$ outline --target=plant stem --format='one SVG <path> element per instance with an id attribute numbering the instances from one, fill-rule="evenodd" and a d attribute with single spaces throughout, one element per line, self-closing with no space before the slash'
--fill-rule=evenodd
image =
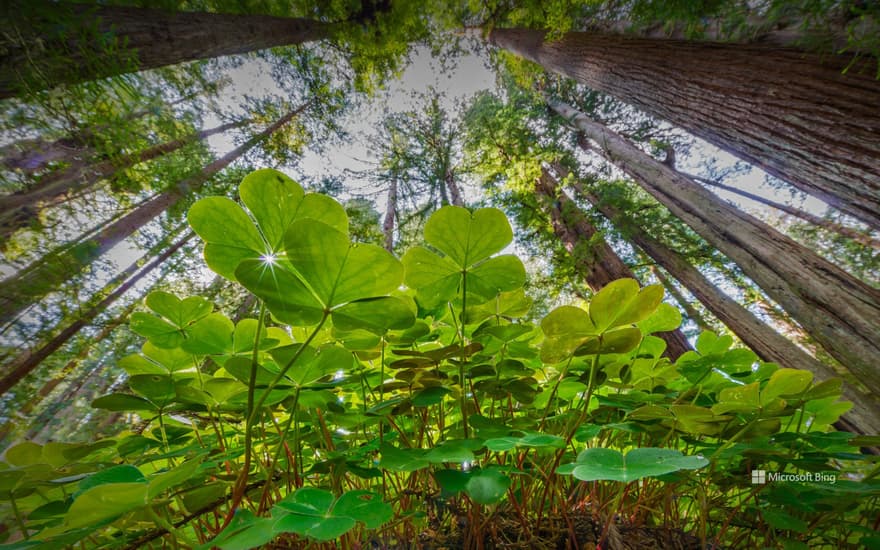
<path id="1" fill-rule="evenodd" d="M 235 484 L 229 510 L 224 522 L 223 529 L 230 522 L 244 494 L 244 489 L 247 484 L 251 463 L 253 422 L 255 417 L 254 410 L 254 404 L 258 363 L 258 357 L 260 334 L 263 328 L 266 310 L 265 303 L 261 301 L 257 328 L 255 334 L 252 355 L 251 369 L 249 375 L 245 429 L 244 456 L 244 465 Z"/>
<path id="2" fill-rule="evenodd" d="M 466 346 L 465 337 L 465 321 L 467 297 L 467 270 L 462 270 L 462 306 L 459 323 L 461 352 L 459 370 L 459 379 L 461 386 L 461 409 L 464 438 L 469 439 L 469 430 L 467 414 L 467 385 L 464 377 L 465 365 L 467 359 L 465 350 Z"/>
<path id="3" fill-rule="evenodd" d="M 147 506 L 145 509 L 148 516 L 159 526 L 175 538 L 172 543 L 176 548 L 178 545 L 178 539 L 184 542 L 187 546 L 194 547 L 199 545 L 190 540 L 177 528 L 167 520 L 159 515 L 153 508 L 152 506 Z"/>
<path id="4" fill-rule="evenodd" d="M 254 409 L 249 416 L 255 416 L 265 402 L 271 392 L 282 380 L 286 374 L 299 358 L 305 350 L 314 339 L 323 326 L 329 316 L 329 311 L 325 311 L 320 321 L 287 364 L 281 370 L 271 382 L 267 386 L 256 403 Z"/>
<path id="5" fill-rule="evenodd" d="M 384 335 L 383 335 L 380 341 L 381 342 L 380 361 L 380 370 L 379 393 L 379 404 L 384 403 L 385 363 L 385 353 L 386 343 Z M 379 436 L 380 446 L 384 441 L 384 420 L 380 418 L 379 425 Z"/>
<path id="6" fill-rule="evenodd" d="M 542 432 L 547 418 L 553 405 L 553 401 L 558 390 L 558 388 L 567 372 L 573 360 L 573 355 L 566 363 L 562 370 L 559 374 L 550 394 L 547 405 L 541 419 L 538 430 Z"/>
<path id="7" fill-rule="evenodd" d="M 29 534 L 17 504 L 16 500 L 14 496 L 14 491 L 10 491 L 10 501 L 14 516 L 24 539 L 27 540 L 29 539 Z"/>

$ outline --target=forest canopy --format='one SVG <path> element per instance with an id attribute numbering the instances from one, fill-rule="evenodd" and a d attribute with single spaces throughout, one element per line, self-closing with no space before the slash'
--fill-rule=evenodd
<path id="1" fill-rule="evenodd" d="M 861 1 L 437 1 L 390 0 L 5 2 L 0 68 L 0 548 L 589 548 L 593 549 L 880 548 L 880 371 L 880 7 Z"/>

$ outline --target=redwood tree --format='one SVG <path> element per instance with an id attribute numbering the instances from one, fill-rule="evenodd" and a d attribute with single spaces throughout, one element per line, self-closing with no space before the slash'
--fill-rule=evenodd
<path id="1" fill-rule="evenodd" d="M 495 28 L 489 35 L 489 42 L 597 90 L 606 93 L 688 131 L 874 227 L 880 228 L 880 115 L 880 83 L 874 71 L 876 60 L 870 57 L 854 60 L 851 56 L 821 55 L 765 44 L 735 44 L 636 37 L 602 32 L 571 32 L 556 40 L 547 40 L 542 30 Z"/>
<path id="2" fill-rule="evenodd" d="M 747 275 L 798 322 L 830 353 L 860 378 L 871 391 L 880 391 L 880 378 L 876 375 L 880 356 L 880 291 L 856 279 L 835 265 L 764 223 L 730 205 L 669 166 L 652 158 L 612 131 L 562 102 L 547 100 L 551 108 L 597 144 L 605 156 L 629 175 L 651 195 L 711 244 L 738 264 Z"/>
<path id="3" fill-rule="evenodd" d="M 194 233 L 188 232 L 185 236 L 166 248 L 163 252 L 139 269 L 139 262 L 134 263 L 113 279 L 123 281 L 115 290 L 86 310 L 75 320 L 42 345 L 34 350 L 26 349 L 4 366 L 2 377 L 0 381 L 0 395 L 5 393 L 22 379 L 29 374 L 44 360 L 56 351 L 130 289 L 142 279 L 165 262 L 192 239 Z"/>
<path id="4" fill-rule="evenodd" d="M 685 174 L 695 181 L 732 193 L 764 205 L 799 219 L 830 232 L 838 234 L 865 246 L 880 250 L 880 240 L 874 238 L 867 234 L 841 224 L 792 206 L 774 201 L 756 194 L 711 179 Z"/>
<path id="5" fill-rule="evenodd" d="M 250 52 L 278 46 L 298 44 L 329 37 L 330 25 L 317 20 L 296 18 L 180 11 L 121 6 L 77 4 L 63 2 L 50 7 L 42 3 L 38 10 L 22 4 L 23 16 L 15 19 L 16 29 L 23 39 L 18 43 L 14 43 L 0 60 L 0 99 L 16 95 L 24 89 L 41 89 L 102 78 L 189 61 Z"/>
<path id="6" fill-rule="evenodd" d="M 775 362 L 786 368 L 804 369 L 813 373 L 818 381 L 839 376 L 832 368 L 814 358 L 790 340 L 777 332 L 720 289 L 678 253 L 633 224 L 630 218 L 613 205 L 575 183 L 579 196 L 586 199 L 625 234 L 626 238 L 640 249 L 684 286 L 710 312 L 721 321 L 763 360 Z M 868 395 L 848 384 L 843 389 L 843 396 L 854 403 L 854 407 L 846 416 L 848 422 L 855 431 L 868 434 L 880 432 L 880 403 L 874 395 Z"/>
<path id="7" fill-rule="evenodd" d="M 559 187 L 557 180 L 546 170 L 542 170 L 541 176 L 536 180 L 535 193 L 549 217 L 554 232 L 577 265 L 579 273 L 595 293 L 615 280 L 623 278 L 637 279 L 634 273 L 613 249 L 607 243 L 578 207 Z M 673 361 L 692 348 L 680 330 L 658 333 L 667 343 L 666 353 Z"/>

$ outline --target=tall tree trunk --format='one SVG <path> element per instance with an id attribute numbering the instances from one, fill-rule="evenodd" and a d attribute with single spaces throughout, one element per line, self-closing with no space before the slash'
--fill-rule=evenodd
<path id="1" fill-rule="evenodd" d="M 737 209 L 670 167 L 652 158 L 604 126 L 593 121 L 564 103 L 550 100 L 548 105 L 597 144 L 608 158 L 633 178 L 650 194 L 708 242 L 737 263 L 746 274 L 810 333 L 825 349 L 861 379 L 871 391 L 880 393 L 880 323 L 880 292 L 851 276 L 835 265 L 759 220 Z"/>
<path id="2" fill-rule="evenodd" d="M 252 312 L 256 303 L 256 297 L 254 294 L 248 293 L 244 299 L 235 310 L 233 314 L 232 320 L 236 323 L 244 318 Z"/>
<path id="3" fill-rule="evenodd" d="M 193 232 L 188 233 L 150 262 L 138 270 L 139 262 L 133 263 L 114 279 L 117 283 L 123 281 L 121 285 L 108 295 L 83 313 L 73 322 L 36 350 L 29 349 L 25 350 L 4 366 L 2 378 L 0 378 L 0 395 L 4 394 L 19 381 L 30 373 L 43 361 L 68 341 L 144 277 L 161 265 L 185 245 L 195 236 Z"/>
<path id="4" fill-rule="evenodd" d="M 394 236 L 394 221 L 397 210 L 398 196 L 398 183 L 397 176 L 392 176 L 391 182 L 388 193 L 386 204 L 386 211 L 383 223 L 384 245 L 385 249 L 389 252 L 393 252 Z"/>
<path id="5" fill-rule="evenodd" d="M 880 228 L 880 111 L 880 83 L 871 69 L 876 60 L 872 58 L 853 60 L 851 56 L 817 55 L 796 50 L 756 44 L 734 44 L 642 38 L 600 33 L 569 33 L 557 41 L 545 41 L 543 31 L 520 29 L 494 29 L 488 38 L 493 44 L 630 104 L 686 130 L 876 228 Z"/>
<path id="6" fill-rule="evenodd" d="M 267 128 L 227 154 L 204 167 L 197 175 L 182 182 L 141 205 L 102 230 L 90 240 L 46 258 L 14 276 L 0 282 L 0 323 L 10 320 L 31 302 L 38 300 L 70 278 L 80 273 L 89 264 L 171 207 L 197 190 L 208 180 L 284 125 L 307 108 L 306 104 L 290 112 Z"/>
<path id="7" fill-rule="evenodd" d="M 577 205 L 560 189 L 557 180 L 546 170 L 542 170 L 541 177 L 536 180 L 535 191 L 540 203 L 549 215 L 553 230 L 577 265 L 584 279 L 593 291 L 598 291 L 616 279 L 627 278 L 636 279 L 633 272 L 604 240 Z M 666 353 L 673 361 L 692 348 L 680 330 L 658 333 L 667 343 Z"/>
<path id="8" fill-rule="evenodd" d="M 825 230 L 848 238 L 865 246 L 880 250 L 880 240 L 873 238 L 869 235 L 854 229 L 794 207 L 768 199 L 741 189 L 727 185 L 717 181 L 688 174 L 684 174 L 693 180 L 740 196 L 770 207 L 800 219 Z"/>
<path id="9" fill-rule="evenodd" d="M 41 3 L 39 9 L 25 6 L 27 16 L 17 18 L 15 23 L 24 43 L 11 44 L 0 63 L 0 99 L 29 91 L 92 80 L 195 60 L 250 52 L 278 46 L 291 45 L 327 38 L 331 27 L 327 23 L 308 19 L 182 11 L 173 13 L 166 10 L 119 6 L 77 4 L 64 2 L 50 7 Z M 65 25 L 57 25 L 59 19 L 65 21 Z"/>
<path id="10" fill-rule="evenodd" d="M 244 126 L 251 121 L 240 121 L 226 124 L 191 134 L 182 138 L 149 147 L 136 153 L 125 155 L 121 158 L 92 162 L 93 159 L 83 159 L 42 179 L 39 185 L 26 191 L 0 198 L 0 243 L 4 242 L 16 231 L 31 224 L 42 208 L 56 204 L 64 197 L 71 193 L 87 189 L 99 181 L 110 177 L 117 172 L 176 151 L 192 143 L 226 131 Z"/>
<path id="11" fill-rule="evenodd" d="M 840 377 L 831 367 L 817 360 L 791 341 L 774 330 L 731 297 L 724 293 L 710 281 L 697 269 L 676 252 L 652 237 L 629 220 L 626 215 L 594 194 L 587 192 L 577 185 L 579 196 L 585 198 L 626 235 L 628 240 L 637 246 L 681 283 L 714 315 L 723 323 L 763 360 L 775 362 L 783 367 L 808 370 L 819 380 Z M 844 397 L 854 403 L 854 408 L 846 416 L 850 426 L 860 433 L 871 434 L 880 432 L 880 401 L 847 384 L 843 392 Z"/>
<path id="12" fill-rule="evenodd" d="M 28 175 L 32 175 L 47 167 L 52 162 L 72 162 L 82 157 L 91 155 L 93 152 L 85 140 L 81 140 L 76 136 L 71 135 L 48 141 L 41 138 L 29 138 L 0 147 L 0 157 L 3 167 L 11 171 L 17 171 Z"/>
<path id="13" fill-rule="evenodd" d="M 460 188 L 456 182 L 454 172 L 450 170 L 445 173 L 445 184 L 448 189 L 452 205 L 464 207 L 464 202 Z"/>

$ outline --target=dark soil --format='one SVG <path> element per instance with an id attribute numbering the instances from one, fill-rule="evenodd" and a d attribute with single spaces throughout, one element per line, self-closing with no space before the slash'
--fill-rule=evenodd
<path id="1" fill-rule="evenodd" d="M 657 527 L 633 526 L 615 524 L 607 527 L 589 516 L 584 515 L 568 521 L 557 518 L 545 522 L 539 531 L 525 532 L 521 524 L 512 518 L 496 518 L 482 529 L 484 540 L 466 540 L 462 531 L 448 534 L 425 531 L 419 535 L 418 549 L 427 550 L 499 550 L 503 549 L 542 550 L 647 550 L 702 550 L 700 539 L 679 530 Z"/>
<path id="2" fill-rule="evenodd" d="M 699 539 L 678 529 L 644 526 L 634 526 L 616 523 L 608 527 L 588 515 L 584 514 L 568 520 L 560 518 L 546 518 L 539 530 L 530 525 L 528 532 L 515 517 L 496 516 L 485 522 L 481 529 L 482 541 L 470 536 L 465 524 L 461 523 L 454 530 L 445 532 L 440 528 L 427 527 L 407 540 L 402 540 L 395 536 L 392 540 L 377 538 L 370 541 L 350 546 L 352 550 L 704 550 Z M 281 536 L 263 549 L 282 550 L 300 549 L 319 550 L 339 549 L 338 543 L 310 544 L 298 538 Z"/>

